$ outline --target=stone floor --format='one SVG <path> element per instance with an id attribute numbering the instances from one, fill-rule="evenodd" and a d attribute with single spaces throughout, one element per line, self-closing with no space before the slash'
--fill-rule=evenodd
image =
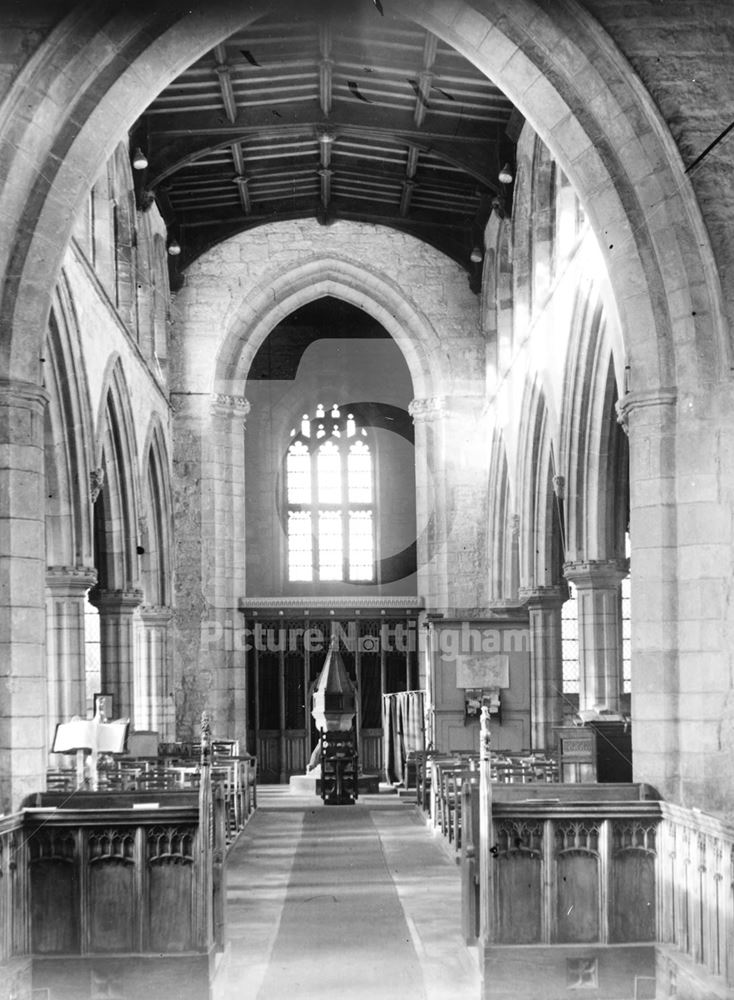
<path id="1" fill-rule="evenodd" d="M 463 943 L 460 931 L 460 888 L 458 867 L 409 801 L 388 794 L 363 796 L 355 806 L 325 807 L 317 798 L 293 795 L 287 788 L 267 786 L 258 789 L 258 809 L 228 857 L 227 944 L 213 987 L 213 1000 L 332 1000 L 471 1000 L 480 996 L 480 981 L 474 957 Z"/>

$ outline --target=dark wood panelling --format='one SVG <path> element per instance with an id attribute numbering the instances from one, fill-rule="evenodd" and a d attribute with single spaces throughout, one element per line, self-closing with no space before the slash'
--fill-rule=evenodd
<path id="1" fill-rule="evenodd" d="M 149 873 L 149 938 L 150 950 L 171 952 L 192 950 L 195 946 L 192 913 L 193 871 L 191 864 L 178 863 L 174 860 L 165 860 L 151 865 Z"/>
<path id="2" fill-rule="evenodd" d="M 78 953 L 80 949 L 79 891 L 79 862 L 75 835 L 72 831 L 48 829 L 37 830 L 31 842 L 30 875 L 31 899 L 31 946 L 34 953 L 45 954 Z"/>
<path id="3" fill-rule="evenodd" d="M 137 950 L 135 931 L 137 922 L 135 918 L 135 871 L 132 864 L 112 859 L 89 866 L 89 944 L 91 952 L 125 952 Z"/>
<path id="4" fill-rule="evenodd" d="M 655 853 L 639 849 L 627 849 L 614 855 L 612 870 L 612 922 L 610 930 L 611 942 L 635 942 L 654 941 L 656 932 L 655 907 Z"/>
<path id="5" fill-rule="evenodd" d="M 511 851 L 498 857 L 496 887 L 499 915 L 498 942 L 512 944 L 538 943 L 542 940 L 541 931 L 542 897 L 540 856 L 531 852 Z"/>
<path id="6" fill-rule="evenodd" d="M 559 856 L 556 863 L 557 883 L 556 908 L 556 933 L 555 940 L 559 943 L 574 943 L 598 941 L 600 937 L 599 916 L 599 858 L 593 854 L 581 851 L 568 851 Z"/>

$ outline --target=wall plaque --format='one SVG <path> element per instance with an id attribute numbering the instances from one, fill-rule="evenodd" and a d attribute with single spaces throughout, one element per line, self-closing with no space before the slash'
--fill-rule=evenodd
<path id="1" fill-rule="evenodd" d="M 509 688 L 509 653 L 498 653 L 492 654 L 484 653 L 474 654 L 458 653 L 456 661 L 457 688 Z"/>

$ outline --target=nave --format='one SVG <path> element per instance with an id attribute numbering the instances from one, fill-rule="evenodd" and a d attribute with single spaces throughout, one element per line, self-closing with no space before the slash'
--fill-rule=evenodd
<path id="1" fill-rule="evenodd" d="M 461 937 L 461 896 L 459 870 L 440 840 L 432 834 L 412 801 L 385 794 L 361 796 L 354 808 L 327 808 L 315 797 L 295 796 L 282 786 L 261 786 L 258 808 L 227 858 L 226 949 L 213 985 L 213 1000 L 280 1000 L 285 997 L 356 1000 L 470 1000 L 481 995 L 477 963 Z"/>

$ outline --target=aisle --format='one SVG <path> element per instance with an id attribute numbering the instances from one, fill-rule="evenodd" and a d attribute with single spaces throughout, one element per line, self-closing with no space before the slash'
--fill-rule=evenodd
<path id="1" fill-rule="evenodd" d="M 260 806 L 228 858 L 227 953 L 215 986 L 214 1000 L 332 1000 L 471 1000 L 479 997 L 479 980 L 474 961 L 460 935 L 460 888 L 458 867 L 426 827 L 413 806 L 392 796 L 366 796 L 354 807 L 323 807 L 319 800 L 293 796 L 282 786 L 259 789 Z"/>

